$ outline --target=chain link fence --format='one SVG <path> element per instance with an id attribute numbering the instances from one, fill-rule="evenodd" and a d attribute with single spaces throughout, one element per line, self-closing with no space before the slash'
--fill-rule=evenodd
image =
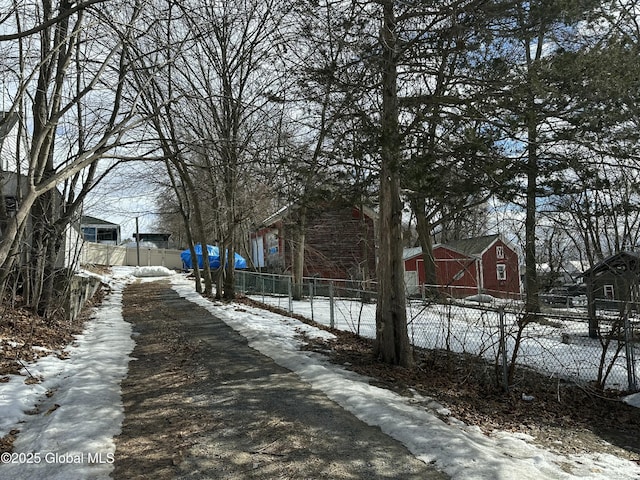
<path id="1" fill-rule="evenodd" d="M 481 358 L 494 367 L 498 382 L 506 391 L 513 382 L 516 366 L 520 372 L 531 369 L 550 377 L 622 391 L 639 391 L 637 373 L 640 369 L 640 319 L 637 309 L 600 310 L 598 314 L 596 339 L 589 336 L 589 319 L 585 307 L 555 309 L 539 314 L 526 313 L 519 301 L 494 299 L 489 304 L 489 297 L 479 296 L 476 301 L 447 299 L 435 301 L 422 298 L 407 298 L 408 329 L 412 345 L 417 348 L 472 355 Z M 305 278 L 299 301 L 294 299 L 291 277 L 237 271 L 237 288 L 253 299 L 305 317 L 318 323 L 369 338 L 376 337 L 376 298 L 375 285 L 354 281 Z"/>

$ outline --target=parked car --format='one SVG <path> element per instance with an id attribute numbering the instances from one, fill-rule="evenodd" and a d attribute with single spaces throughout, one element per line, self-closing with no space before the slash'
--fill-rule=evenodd
<path id="1" fill-rule="evenodd" d="M 582 306 L 586 304 L 586 285 L 582 284 L 570 284 L 551 288 L 548 292 L 540 295 L 540 300 L 547 305 L 556 306 L 565 306 L 569 307 L 578 306 Z"/>

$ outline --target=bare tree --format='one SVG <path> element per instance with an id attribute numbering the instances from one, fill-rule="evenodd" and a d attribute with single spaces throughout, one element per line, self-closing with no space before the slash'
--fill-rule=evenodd
<path id="1" fill-rule="evenodd" d="M 247 178 L 252 166 L 256 164 L 255 155 L 263 149 L 258 143 L 265 138 L 258 133 L 270 126 L 268 92 L 277 73 L 273 68 L 277 57 L 274 46 L 278 44 L 280 26 L 287 13 L 286 4 L 275 0 L 265 2 L 247 0 L 240 2 L 211 3 L 206 1 L 193 5 L 185 15 L 186 25 L 197 39 L 189 52 L 185 52 L 181 68 L 185 87 L 184 94 L 197 114 L 185 120 L 198 143 L 202 164 L 207 173 L 209 191 L 215 193 L 214 202 L 218 210 L 221 266 L 216 295 L 230 299 L 235 296 L 234 259 L 238 243 L 238 226 L 246 216 L 239 204 L 239 198 L 248 198 L 240 191 L 251 186 Z"/>
<path id="2" fill-rule="evenodd" d="M 122 60 L 128 38 L 133 32 L 126 27 L 117 29 L 105 21 L 110 11 L 95 10 L 91 2 L 77 4 L 65 1 L 55 6 L 47 1 L 28 15 L 24 9 L 16 7 L 10 16 L 5 17 L 4 49 L 12 53 L 4 62 L 14 60 L 16 64 L 6 66 L 11 73 L 9 94 L 12 98 L 11 112 L 19 113 L 20 130 L 28 149 L 14 164 L 15 173 L 22 178 L 16 213 L 7 223 L 0 240 L 0 283 L 3 288 L 21 256 L 25 260 L 29 303 L 43 311 L 49 307 L 57 258 L 61 247 L 61 232 L 73 217 L 74 210 L 95 180 L 95 163 L 125 141 L 126 133 L 136 122 L 135 100 L 123 108 L 121 86 L 128 67 Z M 62 202 L 56 188 L 66 182 L 68 198 L 62 215 Z M 124 17 L 137 15 L 136 8 L 125 8 L 119 13 Z M 30 244 L 30 256 L 24 257 L 26 243 Z"/>
<path id="3" fill-rule="evenodd" d="M 175 2 L 169 1 L 165 3 L 156 3 L 152 13 L 152 22 L 131 46 L 131 61 L 135 66 L 129 79 L 132 90 L 140 92 L 140 108 L 144 112 L 147 124 L 154 134 L 146 140 L 157 147 L 165 167 L 168 187 L 172 193 L 181 219 L 191 255 L 196 281 L 196 290 L 208 296 L 213 295 L 213 282 L 207 246 L 212 233 L 205 228 L 205 205 L 208 197 L 202 193 L 207 191 L 199 182 L 202 170 L 198 163 L 199 152 L 194 148 L 193 135 L 184 121 L 184 112 L 190 108 L 184 93 L 188 85 L 179 83 L 184 77 L 180 68 L 183 63 L 183 53 L 193 47 L 196 41 L 185 23 L 184 9 Z M 201 276 L 196 246 L 199 242 L 203 263 Z"/>

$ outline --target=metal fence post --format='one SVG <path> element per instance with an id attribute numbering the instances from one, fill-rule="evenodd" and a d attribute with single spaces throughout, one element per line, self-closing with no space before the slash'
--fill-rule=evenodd
<path id="1" fill-rule="evenodd" d="M 291 277 L 288 277 L 287 280 L 288 300 L 289 312 L 293 314 L 293 308 L 292 287 L 292 281 Z"/>
<path id="2" fill-rule="evenodd" d="M 625 311 L 624 320 L 625 342 L 625 348 L 627 368 L 628 384 L 629 391 L 634 392 L 638 390 L 637 379 L 635 369 L 634 347 L 630 321 L 629 321 L 631 306 L 629 303 Z"/>
<path id="3" fill-rule="evenodd" d="M 506 349 L 507 349 L 505 328 L 504 315 L 504 306 L 499 306 L 498 310 L 500 337 L 499 349 L 502 357 L 502 373 L 503 389 L 505 392 L 509 392 L 508 375 L 507 354 Z"/>
<path id="4" fill-rule="evenodd" d="M 314 285 L 313 281 L 309 281 L 309 296 L 310 302 L 311 316 L 311 320 L 314 321 Z"/>
<path id="5" fill-rule="evenodd" d="M 362 290 L 360 292 L 360 310 L 358 316 L 357 327 L 357 331 L 356 333 L 359 338 L 360 335 L 360 330 L 361 326 L 362 314 L 366 296 L 367 296 L 367 292 L 364 290 L 364 286 L 362 286 Z"/>
<path id="6" fill-rule="evenodd" d="M 335 328 L 334 306 L 334 294 L 333 281 L 329 281 L 329 294 L 330 326 L 331 328 Z"/>

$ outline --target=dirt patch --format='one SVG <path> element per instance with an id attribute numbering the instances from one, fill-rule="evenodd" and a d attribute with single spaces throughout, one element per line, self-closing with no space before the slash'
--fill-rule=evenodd
<path id="1" fill-rule="evenodd" d="M 56 355 L 60 358 L 66 358 L 67 354 L 64 350 L 84 328 L 84 324 L 90 317 L 93 308 L 101 303 L 108 289 L 104 285 L 86 304 L 81 314 L 71 321 L 61 313 L 47 318 L 36 315 L 30 310 L 19 306 L 19 298 L 15 307 L 4 305 L 0 307 L 0 382 L 10 374 L 17 375 L 25 368 L 27 363 L 35 361 L 39 358 L 52 354 Z"/>

